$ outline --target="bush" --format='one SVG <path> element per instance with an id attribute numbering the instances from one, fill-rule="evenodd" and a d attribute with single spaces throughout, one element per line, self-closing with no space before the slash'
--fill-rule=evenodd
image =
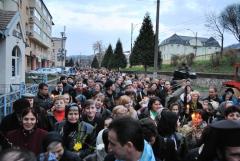
<path id="1" fill-rule="evenodd" d="M 178 61 L 180 57 L 179 55 L 172 55 L 171 58 L 171 65 L 173 66 L 177 66 L 179 64 Z"/>
<path id="2" fill-rule="evenodd" d="M 211 55 L 211 63 L 213 67 L 216 67 L 220 65 L 220 54 L 221 53 L 217 52 Z"/>

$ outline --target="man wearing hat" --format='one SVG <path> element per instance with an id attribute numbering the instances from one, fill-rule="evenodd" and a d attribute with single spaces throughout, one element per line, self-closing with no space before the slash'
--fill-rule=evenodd
<path id="1" fill-rule="evenodd" d="M 47 156 L 47 159 L 51 158 L 54 161 L 56 160 L 61 161 L 81 161 L 77 154 L 71 152 L 65 149 L 64 148 L 62 143 L 63 143 L 62 137 L 59 133 L 55 132 L 49 132 L 48 134 L 43 141 L 42 145 L 44 152 L 45 153 L 40 154 L 39 159 L 41 161 L 45 161 Z"/>
<path id="2" fill-rule="evenodd" d="M 35 95 L 31 93 L 24 93 L 22 96 L 22 98 L 24 98 L 28 100 L 30 104 L 30 107 L 33 108 L 34 100 Z"/>
<path id="3" fill-rule="evenodd" d="M 238 120 L 222 120 L 210 125 L 209 129 L 208 130 L 205 134 L 203 139 L 204 145 L 202 152 L 200 154 L 198 161 L 239 161 L 240 159 L 240 138 L 239 140 L 240 132 L 240 121 Z"/>

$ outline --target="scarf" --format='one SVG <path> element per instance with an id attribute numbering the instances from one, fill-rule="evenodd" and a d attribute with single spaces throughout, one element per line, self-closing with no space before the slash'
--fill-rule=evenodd
<path id="1" fill-rule="evenodd" d="M 57 121 L 60 122 L 65 118 L 65 111 L 64 110 L 62 111 L 55 110 L 53 113 L 54 116 Z"/>

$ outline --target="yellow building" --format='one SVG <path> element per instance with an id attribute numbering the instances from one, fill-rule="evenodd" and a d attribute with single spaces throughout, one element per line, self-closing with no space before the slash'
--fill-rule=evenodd
<path id="1" fill-rule="evenodd" d="M 21 22 L 23 25 L 23 33 L 26 37 L 26 41 L 25 46 L 26 46 L 25 53 L 25 69 L 26 71 L 35 69 L 41 67 L 46 67 L 53 66 L 54 62 L 54 58 L 51 47 L 52 47 L 51 35 L 52 31 L 52 25 L 54 25 L 51 14 L 42 0 L 0 0 L 0 9 L 8 11 L 18 11 L 20 14 Z"/>

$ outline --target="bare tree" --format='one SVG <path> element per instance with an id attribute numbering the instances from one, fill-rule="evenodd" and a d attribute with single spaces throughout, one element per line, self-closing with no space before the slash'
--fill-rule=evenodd
<path id="1" fill-rule="evenodd" d="M 236 39 L 240 42 L 240 4 L 231 4 L 233 5 L 229 5 L 221 14 L 221 24 L 224 28 L 232 33 Z"/>
<path id="2" fill-rule="evenodd" d="M 94 55 L 97 55 L 97 57 L 99 64 L 101 64 L 104 54 L 104 46 L 101 40 L 100 41 L 96 41 L 93 45 Z"/>
<path id="3" fill-rule="evenodd" d="M 219 40 L 221 41 L 221 48 L 220 55 L 222 56 L 223 51 L 224 37 L 224 32 L 225 28 L 221 25 L 221 20 L 219 16 L 218 16 L 213 12 L 206 14 L 206 22 L 205 26 L 212 32 L 213 32 L 213 37 L 214 37 Z"/>

